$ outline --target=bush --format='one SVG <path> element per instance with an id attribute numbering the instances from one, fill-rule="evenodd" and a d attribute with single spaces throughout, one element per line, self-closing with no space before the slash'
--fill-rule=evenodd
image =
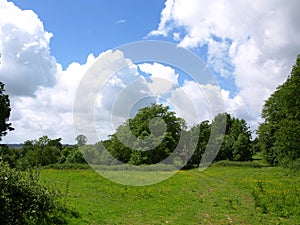
<path id="1" fill-rule="evenodd" d="M 293 171 L 298 172 L 296 171 L 300 171 L 300 158 L 299 158 L 295 160 L 286 160 L 282 161 L 285 163 L 282 163 L 282 165 L 284 168 L 288 168 Z"/>
<path id="2" fill-rule="evenodd" d="M 70 153 L 66 159 L 66 163 L 76 163 L 85 164 L 87 163 L 83 155 L 79 149 L 75 150 L 74 152 Z"/>
<path id="3" fill-rule="evenodd" d="M 67 211 L 58 200 L 59 193 L 55 191 L 50 191 L 44 186 L 39 183 L 39 178 L 38 173 L 29 172 L 25 173 L 10 168 L 7 163 L 0 162 L 0 224 L 13 225 L 18 225 L 37 224 L 41 225 L 52 224 L 66 224 L 64 217 Z"/>

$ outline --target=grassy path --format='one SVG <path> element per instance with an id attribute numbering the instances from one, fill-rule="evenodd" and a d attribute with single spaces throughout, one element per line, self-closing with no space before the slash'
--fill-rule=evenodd
<path id="1" fill-rule="evenodd" d="M 258 181 L 274 182 L 276 186 L 281 180 L 284 185 L 288 182 L 288 186 L 281 186 L 283 191 L 289 188 L 298 190 L 299 176 L 286 177 L 286 172 L 279 168 L 262 168 L 214 167 L 201 172 L 197 170 L 181 171 L 162 183 L 143 187 L 135 187 L 120 185 L 109 181 L 101 177 L 92 170 L 42 170 L 42 179 L 50 186 L 54 186 L 60 189 L 64 195 L 68 188 L 67 202 L 68 206 L 77 210 L 81 217 L 77 219 L 70 219 L 70 224 L 164 224 L 286 224 L 300 224 L 300 216 L 296 213 L 288 217 L 283 217 L 271 212 L 265 213 L 255 206 L 254 198 L 251 193 L 257 185 Z"/>

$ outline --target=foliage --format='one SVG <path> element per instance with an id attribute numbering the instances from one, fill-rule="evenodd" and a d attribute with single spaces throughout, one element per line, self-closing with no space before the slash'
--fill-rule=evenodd
<path id="1" fill-rule="evenodd" d="M 232 117 L 228 114 L 221 114 L 216 116 L 211 124 L 207 120 L 187 130 L 184 120 L 176 117 L 174 112 L 169 111 L 169 108 L 161 105 L 154 104 L 150 107 L 146 107 L 140 110 L 134 118 L 128 120 L 118 128 L 116 133 L 110 136 L 110 139 L 102 143 L 113 157 L 124 163 L 129 163 L 134 165 L 147 164 L 152 164 L 160 162 L 167 158 L 176 148 L 181 152 L 170 159 L 170 163 L 174 163 L 176 159 L 180 164 L 185 163 L 187 168 L 191 168 L 199 165 L 205 151 L 212 135 L 214 139 L 210 141 L 211 146 L 220 143 L 221 147 L 219 152 L 216 157 L 216 161 L 222 160 L 247 161 L 251 160 L 254 153 L 251 138 L 251 132 L 245 120 Z M 166 130 L 163 136 L 155 135 L 153 131 L 155 126 L 153 118 L 161 117 L 166 123 Z M 147 147 L 153 145 L 154 147 L 156 143 L 160 144 L 147 152 Z M 222 124 L 224 117 L 226 120 L 226 129 Z M 152 123 L 152 130 L 149 126 L 150 120 Z M 215 130 L 211 133 L 212 126 Z M 194 147 L 192 143 L 196 143 Z M 133 146 L 139 146 L 136 148 Z"/>
<path id="2" fill-rule="evenodd" d="M 300 158 L 297 159 L 292 161 L 287 162 L 285 165 L 285 167 L 289 168 L 291 171 L 295 172 L 300 171 Z"/>
<path id="3" fill-rule="evenodd" d="M 45 169 L 50 169 L 67 170 L 71 170 L 69 169 L 75 170 L 88 169 L 91 167 L 87 164 L 77 163 L 65 163 L 61 164 L 50 164 L 42 168 Z"/>
<path id="4" fill-rule="evenodd" d="M 71 146 L 63 146 L 61 143 L 61 138 L 55 139 L 51 139 L 47 136 L 43 136 L 36 140 L 26 140 L 21 149 L 17 149 L 11 148 L 5 145 L 0 145 L 0 156 L 2 160 L 8 163 L 12 168 L 16 168 L 20 170 L 26 170 L 29 168 L 34 168 L 42 166 L 42 167 L 53 164 L 64 164 L 62 163 L 71 164 L 78 163 L 82 164 L 86 163 L 83 153 L 86 154 L 90 151 L 87 151 L 88 146 L 83 146 L 79 149 L 77 145 Z M 96 157 L 98 159 L 100 158 Z"/>
<path id="5" fill-rule="evenodd" d="M 202 156 L 205 151 L 209 140 L 210 134 L 211 124 L 210 126 L 209 121 L 204 121 L 201 123 L 191 128 L 190 133 L 193 133 L 198 134 L 197 139 L 197 144 L 196 148 L 194 152 L 188 161 L 186 168 L 191 168 L 194 166 L 198 166 L 201 160 Z M 194 137 L 196 135 L 190 134 L 189 133 L 190 137 Z"/>
<path id="6" fill-rule="evenodd" d="M 252 159 L 253 153 L 251 147 L 251 134 L 250 129 L 247 125 L 246 120 L 242 119 L 235 118 L 226 113 L 226 129 L 225 133 L 224 140 L 221 146 L 220 151 L 216 159 L 217 161 L 222 160 L 226 160 L 226 159 L 230 160 L 239 161 L 248 161 Z"/>
<path id="7" fill-rule="evenodd" d="M 239 134 L 237 139 L 234 143 L 232 147 L 233 149 L 233 160 L 236 161 L 248 161 L 252 159 L 252 154 L 250 144 L 250 139 L 245 134 L 241 133 L 242 134 Z"/>
<path id="8" fill-rule="evenodd" d="M 259 126 L 258 133 L 260 146 L 264 154 L 266 160 L 273 165 L 280 164 L 282 165 L 289 161 L 297 160 L 300 156 L 300 97 L 300 55 L 299 55 L 289 77 L 287 79 L 285 83 L 279 86 L 276 90 L 265 103 L 262 113 L 262 117 L 266 120 Z"/>
<path id="9" fill-rule="evenodd" d="M 61 143 L 61 138 L 54 139 L 44 136 L 36 140 L 27 140 L 23 145 L 21 149 L 11 149 L 6 146 L 0 146 L 0 155 L 10 166 L 23 170 L 30 168 L 55 164 L 70 164 L 83 163 L 107 165 L 118 165 L 122 162 L 134 165 L 163 163 L 188 168 L 197 167 L 205 154 L 206 159 L 210 158 L 216 161 L 223 160 L 248 161 L 252 159 L 252 155 L 257 151 L 258 146 L 257 139 L 254 146 L 251 141 L 251 134 L 245 120 L 232 117 L 227 113 L 217 115 L 211 123 L 204 121 L 188 129 L 184 120 L 176 116 L 174 112 L 170 110 L 168 106 L 164 106 L 160 104 L 152 104 L 151 106 L 140 109 L 134 118 L 129 119 L 117 129 L 116 133 L 109 136 L 109 140 L 101 141 L 93 145 L 86 145 L 87 138 L 83 135 L 78 135 L 76 139 L 79 144 L 72 146 L 63 146 Z M 210 150 L 221 147 L 218 153 L 207 154 L 208 144 Z M 222 122 L 226 122 L 226 127 L 224 126 Z"/>
<path id="10" fill-rule="evenodd" d="M 257 137 L 253 140 L 252 140 L 251 144 L 252 152 L 253 154 L 257 154 L 257 153 L 261 152 L 260 144 L 259 142 L 259 138 Z"/>
<path id="11" fill-rule="evenodd" d="M 152 104 L 151 106 L 140 109 L 134 118 L 128 120 L 122 125 L 118 127 L 116 133 L 110 136 L 109 140 L 103 143 L 106 148 L 111 154 L 114 157 L 120 161 L 126 163 L 131 163 L 136 165 L 143 164 L 155 164 L 167 158 L 175 149 L 179 140 L 181 131 L 184 126 L 183 120 L 175 116 L 175 113 L 171 111 L 168 106 L 164 106 L 160 104 Z M 165 132 L 162 132 L 163 128 L 165 128 Z"/>
<path id="12" fill-rule="evenodd" d="M 81 149 L 76 148 L 78 149 L 76 149 L 68 155 L 66 159 L 66 163 L 78 163 L 85 164 L 86 162 L 86 160 L 85 160 L 83 155 L 80 150 Z"/>
<path id="13" fill-rule="evenodd" d="M 212 164 L 212 167 L 249 167 L 256 168 L 260 168 L 263 166 L 260 163 L 251 161 L 252 162 L 246 161 L 248 162 L 241 162 L 225 160 L 221 160 L 223 161 L 219 161 Z"/>
<path id="14" fill-rule="evenodd" d="M 41 137 L 37 140 L 29 141 L 29 140 L 25 142 L 23 146 L 20 154 L 24 156 L 19 159 L 19 160 L 16 167 L 22 170 L 26 169 L 29 167 L 33 168 L 34 167 L 44 166 L 50 164 L 57 163 L 61 156 L 62 144 L 60 143 L 61 139 L 56 139 L 52 140 L 46 136 L 42 136 L 44 137 Z"/>
<path id="15" fill-rule="evenodd" d="M 224 114 L 220 114 L 215 117 L 211 124 L 207 121 L 202 122 L 201 124 L 194 127 L 190 130 L 192 131 L 195 129 L 200 129 L 197 148 L 188 163 L 188 167 L 191 167 L 191 165 L 199 165 L 200 162 L 207 147 L 208 143 L 213 146 L 210 148 L 214 149 L 218 147 L 217 145 L 220 144 L 221 146 L 219 151 L 215 158 L 215 161 L 225 160 L 242 161 L 251 161 L 254 153 L 253 148 L 251 144 L 251 134 L 250 129 L 247 125 L 246 121 L 242 119 L 235 118 L 230 116 L 231 115 L 226 113 Z M 222 126 L 226 121 L 226 127 Z M 214 158 L 213 157 L 208 154 L 208 157 Z"/>
<path id="16" fill-rule="evenodd" d="M 10 148 L 6 145 L 0 145 L 0 158 L 1 158 L 3 162 L 5 162 L 9 164 L 9 166 L 13 168 L 17 166 L 18 160 L 22 157 L 23 157 L 22 153 L 23 152 L 17 149 L 11 148 Z"/>
<path id="17" fill-rule="evenodd" d="M 86 144 L 87 142 L 87 137 L 84 135 L 78 135 L 75 140 L 77 141 L 77 145 L 80 146 L 82 146 Z"/>
<path id="18" fill-rule="evenodd" d="M 93 145 L 87 145 L 80 147 L 80 150 L 83 156 L 87 163 L 95 165 L 96 164 L 106 165 L 110 165 L 113 164 L 114 159 L 115 160 L 105 148 L 104 146 L 106 141 L 101 141 Z"/>
<path id="19" fill-rule="evenodd" d="M 10 103 L 9 96 L 5 94 L 4 93 L 4 85 L 1 81 L 0 84 L 0 141 L 3 139 L 1 138 L 7 134 L 7 131 L 11 131 L 15 129 L 11 127 L 11 123 L 8 123 L 8 118 L 9 120 L 11 110 L 10 107 Z"/>
<path id="20" fill-rule="evenodd" d="M 44 186 L 39 184 L 39 175 L 35 173 L 31 172 L 24 174 L 10 168 L 7 164 L 0 161 L 0 224 L 13 225 L 42 224 L 40 225 L 57 224 L 65 224 L 64 214 L 68 211 L 60 203 L 58 199 L 60 193 L 50 190 Z"/>

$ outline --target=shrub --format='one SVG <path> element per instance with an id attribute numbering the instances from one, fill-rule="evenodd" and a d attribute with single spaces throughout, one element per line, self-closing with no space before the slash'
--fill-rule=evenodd
<path id="1" fill-rule="evenodd" d="M 79 163 L 83 164 L 87 162 L 86 161 L 83 155 L 79 149 L 76 150 L 70 154 L 68 156 L 66 159 L 66 163 Z"/>
<path id="2" fill-rule="evenodd" d="M 67 213 L 66 208 L 62 206 L 58 199 L 59 193 L 55 191 L 51 191 L 39 183 L 39 174 L 33 172 L 23 173 L 9 167 L 8 164 L 0 161 L 0 224 L 13 225 L 18 225 L 37 224 L 41 225 L 52 224 L 65 224 L 66 222 L 63 215 Z"/>
<path id="3" fill-rule="evenodd" d="M 295 160 L 291 160 L 287 159 L 283 160 L 282 165 L 284 168 L 288 168 L 293 171 L 295 172 L 300 171 L 300 158 L 299 158 Z"/>

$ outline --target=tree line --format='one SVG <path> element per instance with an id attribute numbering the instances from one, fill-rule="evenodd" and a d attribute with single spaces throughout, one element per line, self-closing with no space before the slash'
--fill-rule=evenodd
<path id="1" fill-rule="evenodd" d="M 296 62 L 290 74 L 285 82 L 276 89 L 276 90 L 265 103 L 263 108 L 262 115 L 264 122 L 259 127 L 257 132 L 259 136 L 259 146 L 263 154 L 266 161 L 273 165 L 294 166 L 300 169 L 300 55 L 297 56 Z"/>
<path id="2" fill-rule="evenodd" d="M 260 124 L 257 132 L 258 136 L 253 141 L 251 131 L 245 120 L 233 117 L 227 113 L 217 115 L 211 122 L 205 121 L 188 128 L 184 119 L 180 118 L 167 106 L 156 104 L 140 109 L 136 115 L 119 126 L 114 134 L 110 135 L 107 140 L 101 141 L 93 145 L 86 145 L 87 139 L 83 134 L 76 137 L 77 145 L 71 146 L 62 146 L 60 138 L 52 140 L 46 136 L 42 137 L 37 140 L 27 140 L 21 149 L 12 149 L 2 144 L 0 155 L 3 161 L 7 161 L 10 165 L 21 169 L 58 163 L 80 163 L 105 164 L 109 165 L 121 163 L 128 163 L 133 165 L 154 164 L 162 161 L 167 164 L 185 163 L 187 168 L 197 167 L 204 156 L 211 137 L 213 137 L 212 143 L 222 143 L 214 161 L 226 160 L 237 161 L 250 161 L 256 152 L 262 152 L 264 159 L 271 165 L 299 164 L 300 158 L 300 109 L 300 57 L 298 56 L 291 73 L 284 84 L 280 85 L 265 103 L 263 108 L 262 115 L 264 122 Z M 0 121 L 0 139 L 9 131 L 14 130 L 8 121 L 10 114 L 10 107 L 8 95 L 4 94 L 4 84 L 0 82 L 0 106 L 1 110 Z M 225 119 L 226 128 L 224 132 L 214 133 L 217 129 L 222 130 L 219 126 L 221 119 Z"/>
<path id="3" fill-rule="evenodd" d="M 183 119 L 176 116 L 174 112 L 170 111 L 170 107 L 159 104 L 152 104 L 151 106 L 141 109 L 134 118 L 128 120 L 117 129 L 116 133 L 110 135 L 108 140 L 104 141 L 103 144 L 113 157 L 124 163 L 136 165 L 145 164 L 154 164 L 163 161 L 168 164 L 173 164 L 185 162 L 187 167 L 191 167 L 198 166 L 206 149 L 211 133 L 211 128 L 223 116 L 226 120 L 226 128 L 225 133 L 220 133 L 224 141 L 215 160 L 217 161 L 222 160 L 245 161 L 251 160 L 254 153 L 251 138 L 251 132 L 245 120 L 232 117 L 231 114 L 217 115 L 212 122 L 204 121 L 187 129 L 186 123 Z M 153 118 L 161 117 L 166 123 L 166 129 L 163 135 L 156 135 L 162 126 L 159 124 L 163 122 L 159 120 L 153 122 Z M 130 146 L 122 141 L 124 140 L 131 144 Z M 139 146 L 136 148 L 131 148 L 131 146 Z"/>
<path id="4" fill-rule="evenodd" d="M 185 164 L 188 168 L 198 166 L 208 143 L 211 133 L 211 127 L 218 123 L 220 116 L 226 118 L 226 130 L 222 137 L 224 141 L 215 160 L 223 160 L 246 161 L 251 160 L 252 156 L 255 152 L 251 140 L 251 132 L 245 120 L 235 118 L 228 114 L 222 115 L 217 115 L 212 122 L 206 121 L 187 129 L 186 122 L 181 118 L 177 117 L 175 113 L 167 106 L 160 104 L 152 104 L 151 106 L 140 109 L 134 118 L 129 119 L 117 129 L 115 133 L 109 136 L 108 140 L 101 141 L 93 145 L 86 145 L 87 139 L 83 134 L 76 137 L 77 144 L 72 146 L 63 146 L 61 142 L 61 138 L 54 139 L 44 136 L 36 140 L 29 140 L 25 141 L 20 149 L 9 148 L 8 146 L 2 145 L 0 154 L 1 160 L 6 162 L 12 167 L 22 170 L 34 167 L 46 166 L 52 164 L 84 163 L 88 162 L 93 164 L 116 165 L 122 163 L 128 163 L 133 165 L 150 164 L 154 164 L 163 161 L 167 164 Z M 176 148 L 176 154 L 173 153 Z M 194 143 L 193 147 L 190 143 Z"/>

